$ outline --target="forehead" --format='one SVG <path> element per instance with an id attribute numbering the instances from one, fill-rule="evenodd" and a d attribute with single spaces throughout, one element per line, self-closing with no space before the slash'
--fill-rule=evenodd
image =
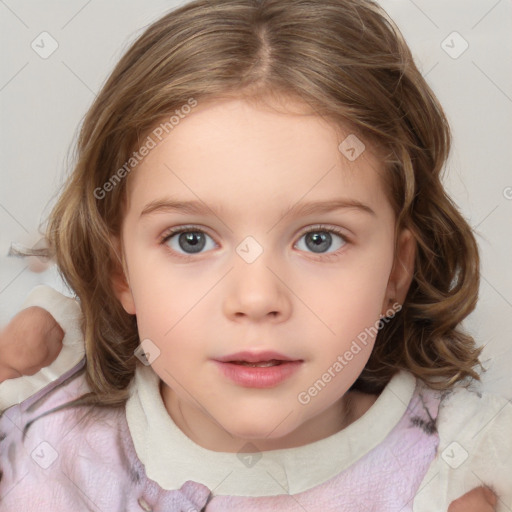
<path id="1" fill-rule="evenodd" d="M 128 191 L 129 205 L 141 211 L 146 203 L 160 196 L 174 194 L 191 199 L 209 200 L 237 211 L 249 208 L 256 212 L 263 203 L 293 204 L 303 199 L 312 200 L 330 199 L 340 196 L 376 204 L 385 201 L 381 178 L 385 168 L 371 144 L 352 133 L 349 127 L 337 125 L 316 114 L 305 104 L 293 99 L 285 98 L 275 102 L 229 98 L 200 103 L 191 113 L 182 117 L 169 133 L 145 158 L 130 177 Z"/>

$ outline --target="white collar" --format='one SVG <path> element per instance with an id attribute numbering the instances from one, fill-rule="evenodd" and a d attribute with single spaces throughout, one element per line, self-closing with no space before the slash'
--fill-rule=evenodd
<path id="1" fill-rule="evenodd" d="M 401 371 L 393 377 L 367 412 L 344 429 L 326 438 L 300 447 L 268 451 L 257 454 L 246 454 L 245 457 L 262 457 L 255 462 L 236 453 L 217 452 L 203 448 L 186 436 L 173 421 L 166 409 L 160 394 L 159 379 L 151 367 L 138 366 L 131 388 L 131 393 L 126 405 L 127 420 L 137 455 L 145 467 L 147 476 L 166 490 L 176 490 L 189 480 L 198 482 L 208 487 L 215 495 L 268 496 L 286 493 L 293 494 L 299 493 L 321 484 L 341 472 L 382 442 L 404 414 L 414 392 L 416 380 L 409 372 Z M 312 471 L 304 471 L 308 466 Z"/>

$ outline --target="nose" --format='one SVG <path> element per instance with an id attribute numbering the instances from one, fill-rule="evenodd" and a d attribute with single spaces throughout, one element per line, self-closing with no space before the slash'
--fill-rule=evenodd
<path id="1" fill-rule="evenodd" d="M 223 310 L 225 315 L 232 320 L 238 321 L 245 319 L 257 322 L 268 320 L 278 323 L 282 322 L 289 318 L 292 307 L 290 290 L 286 285 L 286 280 L 275 270 L 269 265 L 269 261 L 262 255 L 254 262 L 248 263 L 240 259 L 236 261 L 233 269 L 229 274 L 229 281 L 227 285 L 227 291 L 223 304 Z"/>

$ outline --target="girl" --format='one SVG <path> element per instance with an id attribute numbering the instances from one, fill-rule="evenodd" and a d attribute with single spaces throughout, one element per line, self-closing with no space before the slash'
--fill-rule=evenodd
<path id="1" fill-rule="evenodd" d="M 150 26 L 120 61 L 84 120 L 75 168 L 51 216 L 47 236 L 59 268 L 81 302 L 86 357 L 19 405 L 7 409 L 0 420 L 1 457 L 0 504 L 5 510 L 211 511 L 316 510 L 434 511 L 461 509 L 460 497 L 475 487 L 492 486 L 498 511 L 512 507 L 512 407 L 505 399 L 473 393 L 460 384 L 476 379 L 479 350 L 458 325 L 475 307 L 478 287 L 478 252 L 472 232 L 442 188 L 439 174 L 449 152 L 450 133 L 443 111 L 414 64 L 401 34 L 376 4 L 367 0 L 304 1 L 198 0 L 177 9 Z M 82 338 L 73 320 L 75 301 L 68 299 L 47 307 L 74 344 Z M 37 306 L 46 305 L 42 291 Z"/>

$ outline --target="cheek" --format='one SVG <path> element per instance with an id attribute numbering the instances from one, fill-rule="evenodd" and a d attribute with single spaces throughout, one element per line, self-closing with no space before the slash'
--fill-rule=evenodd
<path id="1" fill-rule="evenodd" d="M 183 269 L 168 261 L 162 250 L 145 250 L 128 238 L 126 242 L 126 258 L 129 276 L 130 285 L 135 307 L 140 336 L 160 338 L 165 335 L 187 312 L 200 298 L 207 283 L 202 283 L 192 275 L 187 276 Z"/>
<path id="2" fill-rule="evenodd" d="M 331 329 L 338 336 L 342 336 L 344 340 L 351 336 L 355 336 L 364 328 L 374 324 L 379 317 L 385 296 L 391 265 L 391 258 L 383 257 L 379 258 L 365 259 L 361 258 L 356 264 L 355 258 L 336 268 L 317 273 L 314 279 L 306 279 L 297 275 L 297 284 L 302 278 L 302 285 L 297 294 L 303 298 L 309 309 L 319 317 L 327 327 Z"/>
<path id="3" fill-rule="evenodd" d="M 211 275 L 200 276 L 200 272 L 191 273 L 159 263 L 141 265 L 138 272 L 133 272 L 131 286 L 136 308 L 137 323 L 140 339 L 150 339 L 158 348 L 162 356 L 152 364 L 156 372 L 163 378 L 162 372 L 166 370 L 172 374 L 186 369 L 187 362 L 194 360 L 204 351 L 203 341 L 211 334 L 207 326 L 211 324 L 214 308 L 218 306 L 218 300 L 212 301 L 216 291 L 214 284 L 219 279 Z M 179 360 L 179 365 L 174 364 Z"/>

